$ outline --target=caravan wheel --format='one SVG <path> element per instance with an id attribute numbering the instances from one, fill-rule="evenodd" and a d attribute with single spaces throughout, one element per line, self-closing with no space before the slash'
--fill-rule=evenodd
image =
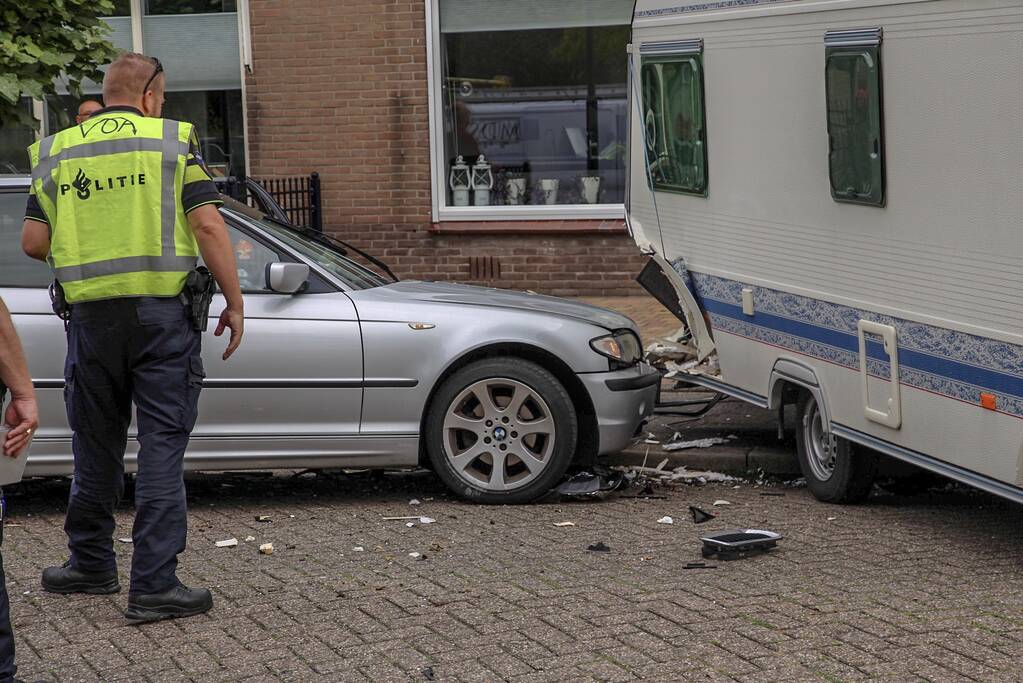
<path id="1" fill-rule="evenodd" d="M 799 464 L 810 490 L 820 501 L 832 503 L 851 503 L 863 500 L 869 493 L 873 483 L 877 464 L 877 454 L 867 449 L 860 448 L 848 441 L 827 432 L 823 423 L 822 414 L 815 398 L 806 391 L 797 403 L 797 449 Z"/>

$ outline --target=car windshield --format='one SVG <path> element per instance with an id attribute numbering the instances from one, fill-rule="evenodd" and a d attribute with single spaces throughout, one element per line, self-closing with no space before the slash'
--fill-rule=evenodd
<path id="1" fill-rule="evenodd" d="M 245 219 L 255 224 L 261 229 L 301 256 L 313 262 L 353 290 L 364 290 L 389 284 L 387 280 L 348 257 L 345 248 L 330 242 L 329 238 L 310 229 L 292 227 L 271 219 L 255 209 L 232 199 L 224 197 L 224 208 L 243 215 Z"/>

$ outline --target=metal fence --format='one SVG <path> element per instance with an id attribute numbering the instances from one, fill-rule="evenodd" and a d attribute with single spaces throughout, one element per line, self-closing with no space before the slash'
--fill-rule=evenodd
<path id="1" fill-rule="evenodd" d="M 315 172 L 308 176 L 271 178 L 233 177 L 218 179 L 218 184 L 224 194 L 254 206 L 272 215 L 277 213 L 273 208 L 279 208 L 293 224 L 314 229 L 323 232 L 323 212 L 321 186 L 319 174 Z M 276 207 L 267 206 L 267 198 L 275 203 Z"/>

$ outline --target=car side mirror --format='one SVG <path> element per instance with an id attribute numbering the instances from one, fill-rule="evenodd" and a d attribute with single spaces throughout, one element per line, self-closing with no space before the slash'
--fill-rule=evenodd
<path id="1" fill-rule="evenodd" d="M 271 291 L 284 294 L 295 294 L 304 290 L 307 285 L 310 272 L 309 265 L 297 263 L 274 262 L 266 265 L 266 286 Z"/>

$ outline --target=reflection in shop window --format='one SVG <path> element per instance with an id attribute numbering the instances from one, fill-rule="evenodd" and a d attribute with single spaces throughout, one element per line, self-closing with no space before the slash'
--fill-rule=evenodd
<path id="1" fill-rule="evenodd" d="M 203 14 L 229 12 L 237 12 L 237 0 L 145 0 L 145 15 L 190 14 Z"/>
<path id="2" fill-rule="evenodd" d="M 0 126 L 0 174 L 21 173 L 28 173 L 30 169 L 29 159 L 27 149 L 35 140 L 35 132 L 30 126 L 18 126 L 7 124 Z M 32 110 L 32 101 L 28 98 L 22 98 L 20 104 L 25 111 L 31 114 Z"/>
<path id="3" fill-rule="evenodd" d="M 627 126 L 627 46 L 632 2 L 619 0 L 569 0 L 554 7 L 549 3 L 506 3 L 460 0 L 441 0 L 441 90 L 443 98 L 447 206 L 481 206 L 619 204 L 624 201 L 624 163 Z"/>

